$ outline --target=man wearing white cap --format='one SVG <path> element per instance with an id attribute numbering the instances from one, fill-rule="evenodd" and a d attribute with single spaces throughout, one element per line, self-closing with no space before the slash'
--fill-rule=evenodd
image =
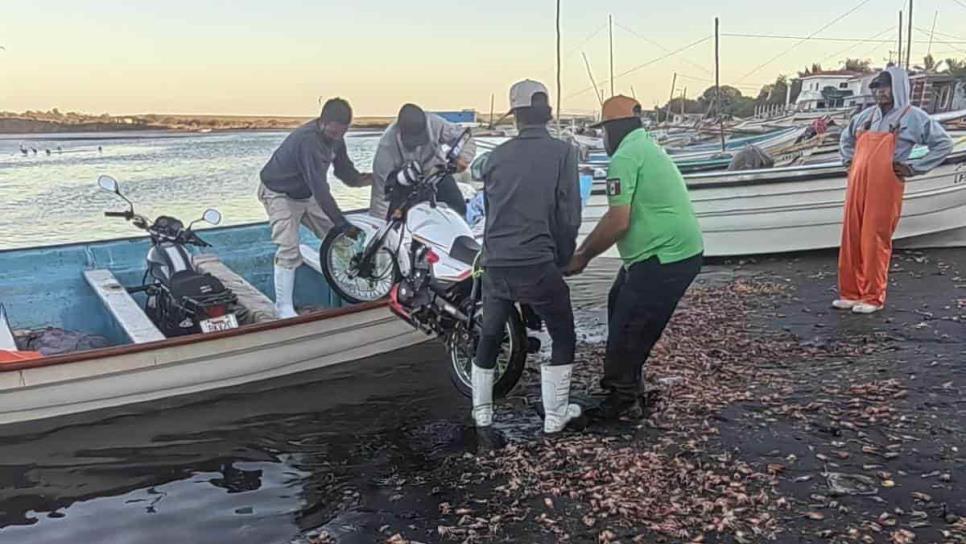
<path id="1" fill-rule="evenodd" d="M 486 218 L 483 257 L 483 328 L 471 374 L 473 390 L 473 417 L 478 428 L 489 428 L 493 419 L 492 393 L 497 358 L 504 335 L 504 325 L 515 303 L 528 304 L 545 323 L 552 340 L 552 360 L 541 369 L 545 433 L 559 433 L 571 420 L 581 417 L 580 406 L 568 403 L 576 339 L 569 289 L 560 269 L 567 264 L 574 253 L 581 216 L 577 153 L 573 146 L 551 136 L 546 126 L 552 115 L 546 86 L 527 79 L 514 85 L 510 91 L 511 110 L 516 119 L 518 135 L 495 149 L 487 159 L 482 172 Z"/>

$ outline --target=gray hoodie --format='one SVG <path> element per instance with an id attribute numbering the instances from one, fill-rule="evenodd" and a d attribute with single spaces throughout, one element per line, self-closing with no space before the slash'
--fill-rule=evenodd
<path id="1" fill-rule="evenodd" d="M 388 212 L 388 202 L 385 196 L 386 180 L 392 172 L 412 161 L 419 162 L 424 173 L 429 173 L 431 169 L 445 163 L 445 152 L 441 147 L 452 143 L 465 131 L 461 126 L 448 122 L 436 114 L 426 113 L 429 142 L 411 151 L 406 150 L 402 145 L 397 126 L 393 124 L 384 133 L 379 142 L 373 165 L 373 180 L 369 214 L 384 220 Z M 476 145 L 471 137 L 465 144 L 461 156 L 468 163 L 472 161 L 476 153 Z"/>
<path id="2" fill-rule="evenodd" d="M 844 164 L 850 165 L 854 156 L 858 135 L 865 130 L 876 132 L 889 132 L 898 125 L 898 132 L 894 160 L 909 166 L 916 174 L 925 174 L 941 164 L 953 149 L 954 145 L 953 141 L 938 122 L 932 120 L 925 111 L 910 105 L 910 84 L 907 72 L 902 68 L 890 67 L 886 69 L 891 76 L 894 105 L 892 109 L 884 114 L 878 105 L 870 107 L 853 117 L 848 127 L 843 131 L 840 141 L 840 150 Z M 923 145 L 929 148 L 929 153 L 920 159 L 910 160 L 910 156 L 915 145 Z"/>

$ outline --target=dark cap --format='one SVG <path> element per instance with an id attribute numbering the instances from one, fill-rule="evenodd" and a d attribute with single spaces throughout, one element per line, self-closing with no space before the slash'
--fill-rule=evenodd
<path id="1" fill-rule="evenodd" d="M 882 71 L 870 82 L 869 87 L 872 89 L 883 87 L 892 88 L 892 78 L 891 74 L 887 71 Z"/>
<path id="2" fill-rule="evenodd" d="M 429 142 L 429 138 L 426 114 L 420 107 L 413 104 L 405 104 L 400 110 L 398 115 L 397 122 L 400 138 L 404 146 L 409 149 L 413 149 Z"/>

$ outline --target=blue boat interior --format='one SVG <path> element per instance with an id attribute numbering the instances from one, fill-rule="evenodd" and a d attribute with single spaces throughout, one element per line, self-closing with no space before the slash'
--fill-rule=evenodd
<path id="1" fill-rule="evenodd" d="M 107 269 L 126 287 L 140 286 L 146 269 L 145 257 L 151 245 L 147 237 L 65 245 L 0 251 L 0 303 L 5 306 L 11 328 L 15 330 L 35 330 L 51 327 L 105 337 L 111 345 L 124 345 L 132 342 L 83 277 L 84 270 Z M 188 248 L 193 254 L 214 253 L 226 266 L 274 301 L 273 263 L 275 250 L 267 223 L 254 224 L 198 230 L 199 235 L 213 246 L 200 251 L 193 247 Z M 345 305 L 329 287 L 323 275 L 303 264 L 297 272 L 294 299 L 298 307 L 317 309 L 337 308 Z M 317 249 L 321 242 L 304 227 L 301 233 L 303 244 Z M 133 294 L 134 299 L 143 307 L 144 294 Z"/>

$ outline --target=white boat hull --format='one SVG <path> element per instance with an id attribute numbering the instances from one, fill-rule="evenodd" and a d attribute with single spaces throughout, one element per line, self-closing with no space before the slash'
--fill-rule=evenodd
<path id="1" fill-rule="evenodd" d="M 694 175 L 687 177 L 691 198 L 704 236 L 706 256 L 721 257 L 839 248 L 847 177 L 841 167 L 830 165 L 819 167 L 800 167 L 767 171 Z M 895 237 L 900 247 L 966 246 L 966 163 L 942 165 L 929 174 L 910 179 L 907 183 L 901 219 Z M 588 235 L 607 208 L 606 197 L 596 189 L 584 211 L 580 237 Z M 616 248 L 612 248 L 606 255 L 616 257 Z"/>
<path id="2" fill-rule="evenodd" d="M 201 338 L 195 337 L 83 353 L 81 358 L 71 356 L 17 364 L 17 369 L 0 372 L 0 425 L 64 416 L 235 386 L 329 366 L 393 351 L 425 341 L 427 337 L 392 315 L 383 304 L 306 316 L 293 320 L 254 326 L 243 332 L 220 333 Z"/>

